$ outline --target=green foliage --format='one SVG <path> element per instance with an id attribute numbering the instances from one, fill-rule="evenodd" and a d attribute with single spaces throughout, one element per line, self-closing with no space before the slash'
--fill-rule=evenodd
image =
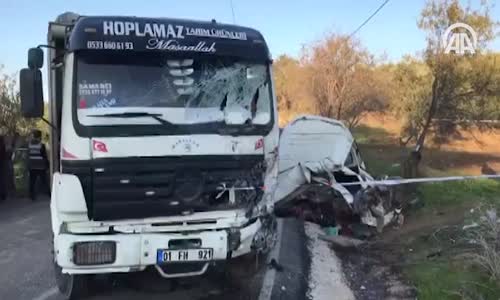
<path id="1" fill-rule="evenodd" d="M 397 87 L 394 100 L 391 104 L 392 111 L 402 120 L 402 131 L 401 138 L 403 145 L 417 138 L 424 124 L 425 118 L 428 113 L 430 104 L 432 79 L 429 68 L 422 62 L 410 57 L 406 57 L 403 61 L 396 65 L 393 71 L 393 79 Z"/>
<path id="2" fill-rule="evenodd" d="M 458 129 L 457 124 L 461 124 L 462 128 L 475 124 L 476 120 L 500 119 L 500 61 L 498 53 L 487 53 L 484 49 L 487 44 L 493 37 L 497 24 L 489 15 L 490 7 L 482 2 L 477 10 L 470 7 L 463 8 L 458 0 L 436 0 L 427 2 L 421 14 L 418 26 L 427 33 L 428 44 L 422 60 L 406 56 L 400 63 L 391 67 L 391 79 L 395 84 L 391 104 L 391 109 L 403 122 L 401 134 L 401 143 L 405 145 L 420 138 L 423 142 L 428 131 L 432 131 L 438 141 L 444 141 Z M 451 25 L 458 22 L 463 22 L 472 26 L 478 35 L 479 43 L 476 55 L 459 55 L 443 53 L 442 34 Z"/>
<path id="3" fill-rule="evenodd" d="M 27 135 L 34 126 L 34 121 L 25 119 L 21 116 L 20 100 L 19 93 L 16 87 L 16 80 L 11 76 L 1 73 L 2 69 L 0 64 L 0 134 L 9 136 L 20 135 Z"/>
<path id="4" fill-rule="evenodd" d="M 484 48 L 487 42 L 493 39 L 495 34 L 495 27 L 499 24 L 491 18 L 490 12 L 491 8 L 487 1 L 481 1 L 477 9 L 473 8 L 470 3 L 465 7 L 457 0 L 429 0 L 421 13 L 421 17 L 418 23 L 418 27 L 427 32 L 428 48 L 428 55 L 431 51 L 431 56 L 441 50 L 441 36 L 450 25 L 460 22 L 470 25 L 478 35 L 479 48 Z"/>
<path id="5" fill-rule="evenodd" d="M 304 52 L 303 63 L 307 70 L 308 78 L 307 83 L 318 113 L 323 116 L 333 118 L 344 121 L 350 127 L 355 126 L 366 112 L 380 110 L 384 107 L 388 97 L 384 90 L 386 79 L 376 73 L 373 57 L 363 47 L 360 42 L 348 36 L 332 34 L 320 41 Z"/>
<path id="6" fill-rule="evenodd" d="M 280 113 L 280 117 L 295 112 L 313 112 L 314 110 L 309 92 L 305 83 L 307 82 L 307 75 L 304 67 L 298 60 L 282 54 L 274 63 L 274 75 L 275 87 L 278 104 L 278 109 Z"/>
<path id="7" fill-rule="evenodd" d="M 391 93 L 394 89 L 388 87 L 392 84 L 387 78 L 390 73 L 389 68 L 380 67 L 375 64 L 373 58 L 362 46 L 358 41 L 343 35 L 329 35 L 310 48 L 304 49 L 303 55 L 300 61 L 284 55 L 280 56 L 274 64 L 274 77 L 280 115 L 287 115 L 291 112 L 314 113 L 344 121 L 350 127 L 355 126 L 366 112 L 373 111 L 379 111 L 388 105 Z"/>
<path id="8" fill-rule="evenodd" d="M 467 85 L 461 89 L 467 99 L 458 103 L 458 110 L 463 114 L 462 118 L 472 120 L 500 120 L 500 53 L 487 53 L 473 57 L 461 63 L 461 73 L 465 74 L 464 84 Z M 481 91 L 481 93 L 472 93 L 471 90 Z"/>
<path id="9" fill-rule="evenodd" d="M 417 26 L 426 32 L 428 44 L 422 56 L 416 57 L 407 56 L 401 62 L 394 64 L 376 63 L 373 57 L 360 42 L 342 34 L 331 34 L 309 48 L 305 48 L 301 61 L 285 56 L 279 57 L 275 64 L 276 89 L 281 112 L 312 112 L 307 107 L 314 107 L 317 114 L 342 120 L 351 127 L 355 126 L 366 112 L 383 110 L 389 107 L 404 123 L 399 139 L 403 146 L 411 142 L 423 144 L 427 133 L 433 134 L 436 142 L 443 142 L 458 131 L 458 124 L 466 130 L 468 126 L 480 124 L 483 129 L 485 123 L 475 121 L 490 120 L 500 120 L 500 53 L 490 53 L 486 51 L 487 43 L 493 39 L 498 23 L 490 17 L 490 8 L 486 2 L 481 2 L 477 8 L 465 7 L 457 0 L 428 0 Z M 463 22 L 471 25 L 478 35 L 478 47 L 474 55 L 443 54 L 442 34 L 448 27 L 457 22 Z"/>
<path id="10" fill-rule="evenodd" d="M 420 131 L 419 141 L 422 145 L 427 132 L 430 127 L 432 119 L 461 120 L 475 121 L 489 115 L 496 115 L 500 99 L 499 72 L 499 61 L 484 51 L 487 43 L 493 39 L 495 30 L 498 25 L 490 16 L 490 6 L 485 2 L 481 2 L 478 8 L 474 10 L 471 6 L 463 7 L 458 0 L 437 0 L 428 2 L 423 10 L 418 24 L 420 28 L 426 32 L 428 44 L 424 56 L 424 61 L 430 70 L 432 80 L 430 98 L 429 109 L 422 105 L 420 109 L 426 113 L 417 115 L 427 115 Z M 458 22 L 466 23 L 471 26 L 477 34 L 478 42 L 476 54 L 458 55 L 453 53 L 445 54 L 442 39 L 442 35 L 449 26 Z M 456 122 L 436 122 L 433 126 L 438 137 L 445 138 L 456 131 Z M 428 98 L 427 92 L 423 97 Z M 411 128 L 417 126 L 407 126 Z"/>

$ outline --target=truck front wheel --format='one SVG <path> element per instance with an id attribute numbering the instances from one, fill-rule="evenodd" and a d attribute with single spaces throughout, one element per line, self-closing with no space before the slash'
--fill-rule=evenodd
<path id="1" fill-rule="evenodd" d="M 55 261 L 54 266 L 56 281 L 59 290 L 66 300 L 72 300 L 81 299 L 88 295 L 89 279 L 89 275 L 84 275 L 68 274 L 62 273 L 62 269 Z"/>

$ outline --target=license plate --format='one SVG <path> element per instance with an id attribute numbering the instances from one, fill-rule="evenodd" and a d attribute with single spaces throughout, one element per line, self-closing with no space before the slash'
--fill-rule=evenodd
<path id="1" fill-rule="evenodd" d="M 201 248 L 199 249 L 181 249 L 177 250 L 159 249 L 157 252 L 157 262 L 160 263 L 174 262 L 197 261 L 209 261 L 213 259 L 213 248 Z"/>

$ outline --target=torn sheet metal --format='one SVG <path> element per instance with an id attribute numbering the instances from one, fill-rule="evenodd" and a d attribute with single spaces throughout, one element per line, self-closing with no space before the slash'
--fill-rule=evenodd
<path id="1" fill-rule="evenodd" d="M 333 120 L 316 116 L 302 116 L 297 118 L 285 127 L 280 138 L 279 153 L 279 158 L 278 176 L 276 184 L 273 190 L 273 200 L 275 204 L 281 201 L 285 201 L 291 198 L 299 192 L 301 187 L 305 184 L 311 183 L 311 173 L 322 173 L 326 172 L 330 173 L 341 168 L 350 150 L 353 139 L 348 129 L 340 122 Z"/>
<path id="2" fill-rule="evenodd" d="M 274 189 L 273 200 L 275 204 L 294 197 L 303 185 L 311 183 L 311 173 L 320 174 L 330 174 L 343 168 L 345 160 L 348 156 L 354 139 L 349 131 L 342 123 L 338 121 L 317 116 L 299 116 L 283 129 L 280 139 L 278 163 L 279 162 L 277 183 Z M 338 187 L 341 191 L 344 187 Z M 327 178 L 328 182 L 331 178 Z"/>
<path id="3" fill-rule="evenodd" d="M 375 227 L 380 231 L 386 225 L 394 221 L 400 222 L 404 219 L 401 210 L 403 199 L 400 186 L 404 184 L 484 178 L 500 178 L 500 175 L 464 176 L 458 176 L 435 178 L 387 178 L 379 180 L 374 179 L 367 171 L 351 132 L 339 121 L 317 116 L 300 116 L 283 129 L 280 139 L 278 155 L 278 174 L 272 186 L 267 191 L 267 197 L 275 208 L 284 207 L 306 219 L 338 222 L 342 216 L 341 211 L 364 224 Z"/>
<path id="4" fill-rule="evenodd" d="M 316 116 L 302 116 L 297 118 L 284 128 L 280 138 L 279 153 L 280 159 L 279 172 L 281 173 L 300 164 L 317 172 L 323 169 L 332 169 L 343 166 L 348 155 L 353 142 L 353 138 L 350 132 L 341 122 L 334 120 Z"/>
<path id="5" fill-rule="evenodd" d="M 372 176 L 366 172 L 364 164 L 356 148 L 352 134 L 342 123 L 336 120 L 315 116 L 300 116 L 283 129 L 280 139 L 278 160 L 279 170 L 276 183 L 272 191 L 273 204 L 277 207 L 289 204 L 304 198 L 314 203 L 331 202 L 335 210 L 347 209 L 351 215 L 359 215 L 363 223 L 371 226 L 382 227 L 392 219 L 393 215 L 391 211 L 392 207 L 391 197 L 386 195 L 383 188 L 372 187 L 367 183 L 374 180 Z M 335 192 L 324 193 L 324 189 L 318 189 L 318 184 L 332 188 Z M 356 181 L 357 185 L 347 186 L 343 184 Z M 337 204 L 333 204 L 340 201 L 344 203 Z"/>

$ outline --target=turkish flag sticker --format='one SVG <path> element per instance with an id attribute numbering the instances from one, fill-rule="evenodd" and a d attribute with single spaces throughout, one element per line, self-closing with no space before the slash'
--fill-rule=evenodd
<path id="1" fill-rule="evenodd" d="M 107 153 L 108 152 L 106 144 L 100 141 L 93 140 L 93 149 L 94 151 L 103 152 Z"/>
<path id="2" fill-rule="evenodd" d="M 79 108 L 82 109 L 87 108 L 87 104 L 85 99 L 81 98 L 83 99 L 80 99 L 79 104 Z"/>
<path id="3" fill-rule="evenodd" d="M 257 150 L 264 147 L 264 142 L 263 138 L 260 138 L 260 139 L 256 141 L 255 146 L 255 150 Z"/>

